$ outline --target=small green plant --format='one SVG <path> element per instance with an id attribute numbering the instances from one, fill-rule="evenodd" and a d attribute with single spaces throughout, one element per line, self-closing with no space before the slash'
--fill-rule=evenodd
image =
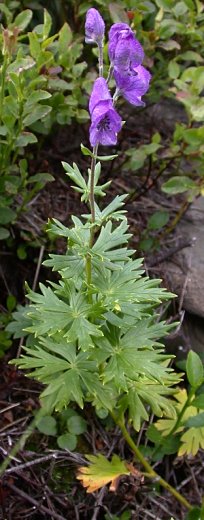
<path id="1" fill-rule="evenodd" d="M 48 415 L 41 418 L 37 424 L 38 430 L 46 435 L 56 437 L 58 446 L 62 449 L 67 449 L 71 451 L 75 450 L 77 445 L 78 437 L 82 434 L 87 431 L 87 423 L 84 418 L 71 408 L 68 407 L 55 417 Z"/>
<path id="2" fill-rule="evenodd" d="M 124 208 L 125 195 L 116 196 L 102 211 L 94 199 L 105 195 L 107 184 L 100 185 L 101 161 L 113 160 L 114 156 L 98 156 L 98 145 L 115 145 L 123 122 L 115 108 L 115 103 L 120 94 L 137 106 L 143 104 L 141 97 L 149 87 L 150 73 L 141 65 L 144 55 L 142 47 L 127 24 L 113 24 L 109 34 L 109 55 L 116 85 L 116 92 L 112 98 L 107 82 L 103 76 L 103 50 L 104 22 L 96 9 L 90 9 L 87 14 L 86 25 L 86 41 L 98 43 L 99 75 L 94 84 L 89 103 L 91 117 L 90 136 L 92 151 L 82 145 L 83 154 L 92 159 L 86 175 L 82 175 L 76 164 L 63 163 L 66 173 L 73 184 L 73 188 L 81 194 L 81 199 L 89 204 L 90 213 L 72 219 L 73 224 L 69 229 L 55 219 L 49 223 L 49 231 L 55 236 L 62 236 L 67 239 L 67 252 L 63 255 L 51 254 L 45 264 L 59 273 L 59 281 L 40 285 L 40 293 L 28 289 L 29 305 L 14 312 L 14 320 L 7 329 L 28 337 L 24 347 L 24 354 L 12 363 L 28 371 L 28 375 L 42 382 L 46 386 L 40 397 L 41 411 L 34 421 L 35 426 L 40 418 L 44 428 L 54 412 L 62 412 L 71 406 L 82 408 L 88 403 L 101 416 L 108 413 L 120 428 L 124 438 L 143 467 L 148 478 L 155 479 L 191 512 L 192 506 L 177 490 L 157 474 L 138 446 L 126 427 L 126 422 L 138 433 L 144 421 L 148 422 L 152 411 L 156 417 L 174 420 L 176 431 L 184 414 L 184 408 L 178 413 L 176 401 L 173 397 L 182 377 L 169 366 L 172 356 L 165 354 L 162 339 L 172 327 L 159 321 L 156 310 L 160 304 L 173 296 L 160 287 L 160 280 L 152 280 L 145 276 L 141 260 L 134 258 L 134 250 L 127 248 L 130 235 Z M 90 478 L 94 475 L 105 483 L 131 470 L 117 456 L 113 456 L 111 462 L 99 455 L 87 457 L 93 464 L 92 468 L 81 471 Z M 194 392 L 203 383 L 203 367 L 199 359 L 190 353 L 187 363 L 188 378 Z M 81 426 L 82 422 L 74 416 L 68 419 L 68 433 Z M 53 433 L 56 426 L 52 419 Z"/>
<path id="3" fill-rule="evenodd" d="M 66 22 L 58 33 L 50 36 L 52 21 L 49 14 L 45 9 L 43 24 L 36 26 L 32 31 L 24 32 L 32 20 L 32 11 L 27 9 L 19 14 L 13 19 L 13 15 L 6 6 L 0 3 L 0 12 L 3 11 L 5 27 L 1 25 L 0 40 L 0 64 L 0 160 L 1 164 L 0 179 L 0 229 L 0 240 L 9 237 L 9 225 L 17 220 L 19 213 L 26 210 L 28 203 L 45 184 L 54 179 L 49 173 L 37 172 L 33 175 L 29 175 L 29 162 L 25 157 L 25 150 L 29 145 L 29 151 L 37 143 L 39 135 L 48 135 L 55 124 L 70 124 L 73 117 L 81 122 L 86 121 L 88 114 L 83 107 L 84 101 L 79 79 L 86 68 L 85 62 L 78 62 L 83 47 L 79 41 L 73 41 L 72 33 L 69 26 Z"/>

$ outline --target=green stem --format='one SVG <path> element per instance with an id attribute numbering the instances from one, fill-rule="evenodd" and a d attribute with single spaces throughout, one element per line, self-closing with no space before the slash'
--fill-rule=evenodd
<path id="1" fill-rule="evenodd" d="M 90 236 L 89 245 L 90 249 L 93 246 L 95 230 L 94 224 L 95 222 L 95 199 L 94 195 L 95 179 L 95 173 L 96 161 L 98 149 L 98 145 L 96 145 L 93 149 L 93 155 L 91 163 L 90 184 L 90 190 L 89 199 L 91 214 L 91 220 L 92 226 L 90 230 Z M 90 254 L 87 254 L 86 261 L 86 271 L 87 285 L 89 286 L 91 285 L 92 275 L 91 257 Z M 89 303 L 92 303 L 92 296 L 93 295 L 89 294 Z"/>
<path id="2" fill-rule="evenodd" d="M 112 77 L 113 71 L 113 65 L 111 64 L 109 68 L 108 75 L 106 80 L 107 84 L 108 84 Z"/>
<path id="3" fill-rule="evenodd" d="M 0 122 L 1 120 L 2 122 L 3 101 L 4 103 L 5 88 L 6 74 L 8 62 L 7 57 L 5 54 L 4 59 L 1 69 L 1 83 L 0 100 Z"/>
<path id="4" fill-rule="evenodd" d="M 193 388 L 190 389 L 188 397 L 186 401 L 177 418 L 176 422 L 174 426 L 168 434 L 168 436 L 166 436 L 166 438 L 172 436 L 177 430 L 180 427 L 181 421 L 186 410 L 190 404 L 191 401 L 195 394 L 195 392 Z"/>
<path id="5" fill-rule="evenodd" d="M 145 469 L 149 477 L 150 478 L 155 479 L 158 484 L 159 484 L 169 492 L 185 507 L 190 510 L 193 509 L 191 505 L 176 489 L 163 479 L 152 467 L 147 461 L 142 454 L 137 446 L 134 442 L 126 428 L 124 422 L 120 419 L 118 419 L 114 412 L 110 412 L 112 417 L 115 422 L 120 428 L 124 438 L 138 459 Z"/>
<path id="6" fill-rule="evenodd" d="M 98 62 L 99 64 L 99 76 L 102 77 L 103 77 L 103 46 L 101 43 L 99 46 L 98 44 L 99 54 Z"/>

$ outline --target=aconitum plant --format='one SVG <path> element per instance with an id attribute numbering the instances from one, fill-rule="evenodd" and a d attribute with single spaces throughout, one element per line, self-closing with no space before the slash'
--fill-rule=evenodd
<path id="1" fill-rule="evenodd" d="M 104 195 L 109 183 L 100 185 L 101 162 L 111 160 L 116 156 L 98 156 L 98 147 L 115 145 L 122 126 L 122 120 L 116 109 L 117 98 L 122 96 L 135 106 L 143 105 L 142 96 L 148 91 L 151 75 L 143 66 L 144 52 L 130 27 L 123 23 L 114 23 L 109 32 L 110 70 L 107 79 L 103 75 L 103 45 L 105 26 L 103 19 L 96 9 L 92 8 L 87 12 L 85 28 L 87 44 L 97 44 L 99 59 L 99 76 L 94 83 L 89 103 L 91 121 L 89 134 L 92 151 L 82 145 L 82 153 L 92 160 L 86 175 L 81 173 L 77 165 L 63 164 L 66 173 L 73 183 L 73 188 L 81 194 L 81 200 L 88 204 L 90 212 L 80 217 L 73 216 L 71 229 L 54 219 L 49 225 L 49 230 L 53 235 L 66 237 L 68 249 L 64 255 L 51 254 L 44 264 L 58 272 L 60 281 L 47 286 L 40 284 L 40 293 L 28 291 L 30 305 L 14 313 L 14 322 L 9 326 L 16 336 L 28 335 L 21 358 L 12 362 L 29 371 L 29 375 L 43 383 L 45 387 L 41 395 L 41 415 L 54 413 L 74 404 L 82 409 L 88 402 L 99 417 L 104 417 L 109 414 L 120 427 L 123 435 L 150 478 L 156 478 L 159 484 L 167 489 L 187 508 L 191 509 L 190 503 L 154 471 L 126 429 L 126 420 L 132 426 L 135 436 L 152 412 L 157 417 L 176 418 L 176 409 L 173 395 L 180 378 L 169 365 L 172 356 L 165 354 L 161 339 L 171 327 L 159 321 L 155 309 L 160 303 L 173 296 L 160 287 L 160 281 L 145 276 L 141 260 L 136 258 L 134 250 L 127 248 L 130 235 L 124 208 L 126 195 L 117 195 L 111 203 L 101 210 L 97 200 Z M 109 79 L 111 75 L 115 80 L 115 93 L 109 90 Z M 176 429 L 180 425 L 177 418 Z"/>

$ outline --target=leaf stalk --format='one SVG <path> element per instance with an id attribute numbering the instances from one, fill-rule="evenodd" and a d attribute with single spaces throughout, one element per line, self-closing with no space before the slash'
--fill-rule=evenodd
<path id="1" fill-rule="evenodd" d="M 159 484 L 174 496 L 178 502 L 179 502 L 190 511 L 192 508 L 191 504 L 172 486 L 166 481 L 155 471 L 142 454 L 140 450 L 133 440 L 128 431 L 122 419 L 117 418 L 117 416 L 114 412 L 110 412 L 111 415 L 114 421 L 120 428 L 124 438 L 136 456 L 137 460 L 139 460 L 147 472 L 146 476 L 157 481 L 158 485 Z"/>

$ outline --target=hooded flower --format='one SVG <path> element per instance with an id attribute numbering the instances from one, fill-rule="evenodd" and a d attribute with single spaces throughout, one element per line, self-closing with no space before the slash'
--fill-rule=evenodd
<path id="1" fill-rule="evenodd" d="M 114 75 L 118 92 L 118 94 L 123 96 L 130 103 L 136 106 L 143 106 L 146 104 L 141 100 L 141 96 L 145 94 L 149 87 L 149 83 L 151 78 L 151 74 L 141 65 L 140 65 L 132 71 L 132 74 L 124 76 L 119 73 L 117 69 L 114 70 Z"/>
<path id="2" fill-rule="evenodd" d="M 94 8 L 90 8 L 87 12 L 86 16 L 85 29 L 85 42 L 88 43 L 96 43 L 101 46 L 104 36 L 105 28 L 105 24 L 103 19 L 98 11 Z"/>
<path id="3" fill-rule="evenodd" d="M 117 140 L 117 134 L 120 130 L 122 125 L 122 119 L 114 109 L 112 99 L 105 80 L 104 78 L 100 77 L 95 81 L 91 95 L 89 104 L 89 108 L 91 116 L 90 138 L 90 142 L 92 146 L 96 146 L 98 144 L 107 145 L 107 146 L 116 144 Z"/>
<path id="4" fill-rule="evenodd" d="M 127 24 L 123 23 L 115 23 L 111 28 L 109 32 L 109 47 L 108 51 L 110 60 L 113 66 L 122 74 L 126 74 L 136 67 L 142 63 L 144 56 L 144 52 L 142 47 L 138 40 L 136 39 L 132 30 Z"/>

